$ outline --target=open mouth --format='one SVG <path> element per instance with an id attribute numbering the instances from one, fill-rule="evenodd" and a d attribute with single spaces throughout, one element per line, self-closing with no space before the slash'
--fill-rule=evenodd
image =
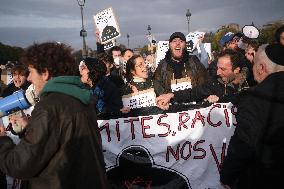
<path id="1" fill-rule="evenodd" d="M 183 52 L 182 53 L 183 49 L 181 47 L 177 47 L 173 49 L 173 56 L 177 58 L 180 58 L 181 57 Z"/>
<path id="2" fill-rule="evenodd" d="M 14 83 L 15 85 L 19 85 L 23 82 L 19 81 L 16 81 L 15 79 Z"/>
<path id="3" fill-rule="evenodd" d="M 180 53 L 182 52 L 182 48 L 181 47 L 177 47 L 173 49 L 175 50 L 173 51 Z"/>
<path id="4" fill-rule="evenodd" d="M 147 69 L 143 69 L 142 72 L 144 73 L 148 73 L 148 70 Z"/>

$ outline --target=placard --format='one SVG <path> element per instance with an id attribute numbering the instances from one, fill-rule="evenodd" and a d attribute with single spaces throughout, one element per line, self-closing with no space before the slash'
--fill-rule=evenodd
<path id="1" fill-rule="evenodd" d="M 172 92 L 180 91 L 181 90 L 190 89 L 192 88 L 191 79 L 190 77 L 184 77 L 186 78 L 176 79 L 171 80 L 171 88 Z"/>
<path id="2" fill-rule="evenodd" d="M 168 52 L 169 46 L 169 41 L 159 41 L 157 46 L 156 57 L 156 67 L 157 67 L 161 60 L 165 58 L 166 54 L 167 50 Z"/>
<path id="3" fill-rule="evenodd" d="M 122 99 L 124 107 L 128 107 L 131 109 L 140 108 L 145 107 L 156 106 L 156 101 L 155 103 L 156 95 L 153 88 L 152 88 L 150 89 L 149 89 L 141 91 L 127 95 L 122 96 Z"/>
<path id="4" fill-rule="evenodd" d="M 187 51 L 192 52 L 193 52 L 193 51 L 196 47 L 198 43 L 200 37 L 204 36 L 205 34 L 205 32 L 201 32 L 195 31 L 197 32 L 190 32 L 186 37 L 186 43 Z"/>
<path id="5" fill-rule="evenodd" d="M 115 46 L 116 45 L 115 40 L 111 40 L 113 41 L 110 41 L 104 44 L 104 50 L 107 50 Z"/>
<path id="6" fill-rule="evenodd" d="M 110 8 L 104 10 L 94 15 L 94 22 L 96 26 L 96 27 L 99 31 L 99 35 L 101 39 L 101 43 L 104 44 L 105 44 L 117 38 L 122 35 L 121 34 L 119 28 L 118 23 L 113 10 L 111 6 Z"/>

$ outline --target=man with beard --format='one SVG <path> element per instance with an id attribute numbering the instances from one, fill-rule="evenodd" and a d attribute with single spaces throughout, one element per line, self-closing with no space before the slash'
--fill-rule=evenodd
<path id="1" fill-rule="evenodd" d="M 245 52 L 242 48 L 243 45 L 246 44 L 245 46 L 247 46 L 252 43 L 251 40 L 246 37 L 241 33 L 236 33 L 228 32 L 220 39 L 219 44 L 221 48 L 221 53 L 226 50 L 229 49 L 240 54 L 241 58 L 241 68 L 245 69 L 247 73 L 246 75 L 246 79 L 250 87 L 251 87 L 257 84 L 254 80 L 252 70 L 252 65 L 249 60 L 245 58 Z M 211 77 L 216 77 L 217 75 L 217 61 L 212 61 L 214 62 L 211 62 L 208 68 L 208 72 Z"/>
<path id="2" fill-rule="evenodd" d="M 212 78 L 205 83 L 191 89 L 186 89 L 181 91 L 177 91 L 161 95 L 156 99 L 158 108 L 159 107 L 162 109 L 168 109 L 170 100 L 173 99 L 174 102 L 183 103 L 208 101 L 209 103 L 220 102 L 234 102 L 237 94 L 248 87 L 248 85 L 244 75 L 245 75 L 244 70 L 241 71 L 241 66 L 240 61 L 241 59 L 240 54 L 230 49 L 228 49 L 219 54 L 217 62 L 217 77 Z"/>
<path id="3" fill-rule="evenodd" d="M 284 47 L 279 44 L 272 44 L 268 46 L 264 45 L 259 48 L 254 59 L 253 72 L 254 77 L 258 85 L 241 94 L 236 106 L 238 110 L 236 116 L 237 125 L 228 147 L 227 154 L 222 165 L 220 176 L 221 181 L 226 188 L 242 189 L 283 188 L 283 175 L 284 164 L 283 160 L 284 156 L 284 143 L 283 139 L 284 123 L 283 113 L 284 109 L 284 58 Z"/>
<path id="4" fill-rule="evenodd" d="M 189 81 L 190 85 L 193 87 L 203 84 L 207 78 L 207 73 L 205 68 L 199 60 L 194 54 L 190 56 L 186 50 L 186 39 L 183 33 L 179 32 L 175 32 L 170 36 L 169 43 L 169 49 L 166 54 L 165 58 L 160 62 L 155 72 L 154 77 L 154 83 L 157 82 L 161 85 L 163 89 L 162 93 L 167 93 L 178 90 L 177 88 L 173 89 L 173 83 L 177 83 L 180 81 Z M 181 87 L 180 89 L 182 90 L 185 88 Z M 185 83 L 187 82 L 182 82 Z"/>

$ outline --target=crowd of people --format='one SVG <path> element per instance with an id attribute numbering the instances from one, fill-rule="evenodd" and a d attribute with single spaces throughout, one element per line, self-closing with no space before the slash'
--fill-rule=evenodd
<path id="1" fill-rule="evenodd" d="M 26 49 L 19 62 L 12 67 L 12 82 L 6 86 L 2 82 L 0 96 L 4 98 L 19 90 L 26 90 L 31 84 L 38 100 L 30 117 L 10 114 L 11 123 L 23 126 L 20 135 L 20 142 L 16 144 L 6 135 L 7 129 L 0 122 L 0 188 L 7 188 L 6 174 L 21 181 L 21 188 L 102 188 L 110 188 L 105 168 L 101 139 L 97 123 L 98 119 L 110 119 L 129 116 L 133 110 L 123 104 L 123 95 L 133 95 L 152 88 L 157 96 L 155 100 L 160 112 L 166 111 L 173 105 L 181 105 L 191 103 L 200 103 L 231 102 L 237 106 L 238 110 L 236 117 L 237 125 L 235 132 L 231 139 L 226 157 L 220 173 L 220 181 L 225 188 L 272 188 L 281 184 L 281 172 L 284 167 L 283 160 L 284 154 L 282 135 L 284 130 L 284 120 L 281 114 L 284 109 L 284 42 L 284 25 L 275 32 L 276 44 L 258 46 L 254 41 L 247 40 L 243 50 L 238 44 L 246 37 L 241 33 L 226 33 L 220 40 L 221 51 L 213 61 L 195 51 L 189 54 L 186 48 L 186 39 L 184 34 L 180 32 L 174 32 L 169 38 L 169 48 L 164 59 L 156 65 L 155 55 L 144 56 L 134 53 L 132 49 L 122 49 L 116 45 L 106 52 L 97 35 L 97 56 L 84 58 L 77 66 L 71 48 L 64 44 L 49 42 L 33 45 Z"/>

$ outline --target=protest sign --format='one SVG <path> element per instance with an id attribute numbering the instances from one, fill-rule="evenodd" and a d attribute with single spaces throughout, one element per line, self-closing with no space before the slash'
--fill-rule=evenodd
<path id="1" fill-rule="evenodd" d="M 159 41 L 157 47 L 156 62 L 156 66 L 158 66 L 158 65 L 163 58 L 164 60 L 167 50 L 168 52 L 169 46 L 169 41 Z"/>
<path id="2" fill-rule="evenodd" d="M 153 88 L 150 89 L 141 91 L 127 95 L 122 96 L 122 99 L 124 107 L 128 107 L 131 109 L 140 108 L 145 107 L 156 106 L 155 99 L 156 99 L 156 95 Z"/>
<path id="3" fill-rule="evenodd" d="M 113 9 L 111 7 L 109 8 L 104 10 L 94 15 L 94 22 L 96 26 L 99 31 L 99 35 L 101 39 L 101 43 L 104 44 L 108 43 L 108 42 L 113 40 L 117 38 L 121 35 L 116 17 L 115 16 Z"/>
<path id="4" fill-rule="evenodd" d="M 186 37 L 186 43 L 187 51 L 192 52 L 193 52 L 193 51 L 196 47 L 198 43 L 200 37 L 204 36 L 205 32 L 201 32 L 195 31 L 197 32 L 190 32 Z"/>

